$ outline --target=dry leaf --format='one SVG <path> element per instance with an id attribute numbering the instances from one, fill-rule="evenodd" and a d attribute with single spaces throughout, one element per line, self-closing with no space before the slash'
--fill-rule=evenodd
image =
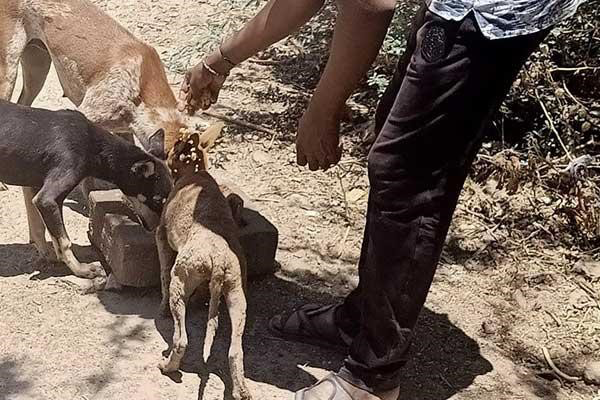
<path id="1" fill-rule="evenodd" d="M 366 196 L 366 191 L 363 190 L 358 188 L 355 188 L 346 194 L 346 197 L 347 201 L 352 203 L 356 203 L 361 199 Z"/>

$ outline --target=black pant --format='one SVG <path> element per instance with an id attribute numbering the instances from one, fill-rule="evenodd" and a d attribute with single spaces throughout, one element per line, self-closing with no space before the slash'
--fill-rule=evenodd
<path id="1" fill-rule="evenodd" d="M 340 373 L 346 378 L 372 391 L 386 390 L 398 386 L 401 367 L 405 364 L 415 325 L 429 290 L 462 186 L 475 156 L 480 147 L 486 126 L 506 95 L 524 62 L 546 36 L 547 31 L 521 37 L 489 41 L 482 35 L 472 14 L 459 22 L 444 20 L 428 11 L 424 5 L 415 19 L 406 54 L 399 62 L 397 71 L 379 105 L 376 120 L 379 133 L 369 155 L 368 164 L 370 191 L 366 225 L 359 268 L 360 284 L 337 311 L 337 324 L 354 338 L 350 352 Z"/>

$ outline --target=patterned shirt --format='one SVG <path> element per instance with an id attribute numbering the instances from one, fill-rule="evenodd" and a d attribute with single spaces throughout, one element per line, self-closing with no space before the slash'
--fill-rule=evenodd
<path id="1" fill-rule="evenodd" d="M 472 11 L 483 34 L 490 39 L 498 39 L 530 34 L 549 28 L 565 18 L 572 16 L 585 0 L 429 0 L 429 10 L 440 17 L 449 20 L 460 21 Z"/>

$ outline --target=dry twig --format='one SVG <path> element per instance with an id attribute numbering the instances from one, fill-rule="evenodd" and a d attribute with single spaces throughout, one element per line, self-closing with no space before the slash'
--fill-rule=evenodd
<path id="1" fill-rule="evenodd" d="M 548 365 L 556 375 L 565 380 L 571 382 L 575 382 L 580 380 L 582 378 L 571 376 L 563 372 L 556 366 L 551 358 L 551 357 L 547 348 L 546 347 L 542 347 L 543 354 L 546 361 Z"/>
<path id="2" fill-rule="evenodd" d="M 208 111 L 204 111 L 203 114 L 207 115 L 207 116 L 215 118 L 234 124 L 250 129 L 266 133 L 274 136 L 278 134 L 274 131 L 265 127 L 241 120 L 237 118 L 230 117 Z"/>
<path id="3" fill-rule="evenodd" d="M 558 131 L 555 126 L 551 116 L 550 116 L 546 107 L 537 90 L 535 92 L 538 101 L 542 108 L 544 114 L 549 124 L 550 128 L 557 138 L 560 144 L 570 161 L 574 160 L 569 151 L 563 141 Z"/>
<path id="4" fill-rule="evenodd" d="M 336 168 L 336 174 L 339 181 L 343 197 L 344 204 L 345 208 L 345 217 L 348 222 L 350 219 L 349 208 L 346 191 L 344 186 L 342 177 L 340 174 L 340 168 Z"/>

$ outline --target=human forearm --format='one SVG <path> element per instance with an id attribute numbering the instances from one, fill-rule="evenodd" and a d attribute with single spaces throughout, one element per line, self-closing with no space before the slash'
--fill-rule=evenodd
<path id="1" fill-rule="evenodd" d="M 347 99 L 367 72 L 377 55 L 384 39 L 393 16 L 395 1 L 391 0 L 338 0 L 339 12 L 332 41 L 330 56 L 323 74 L 311 101 L 310 107 L 335 115 L 341 112 Z"/>
<path id="2" fill-rule="evenodd" d="M 224 55 L 236 64 L 245 60 L 291 34 L 303 25 L 322 7 L 324 0 L 270 0 L 255 17 L 250 20 L 242 29 L 223 41 L 221 48 Z M 206 62 L 219 72 L 228 71 L 232 66 L 226 61 L 221 58 L 219 52 L 215 51 L 207 57 Z"/>

